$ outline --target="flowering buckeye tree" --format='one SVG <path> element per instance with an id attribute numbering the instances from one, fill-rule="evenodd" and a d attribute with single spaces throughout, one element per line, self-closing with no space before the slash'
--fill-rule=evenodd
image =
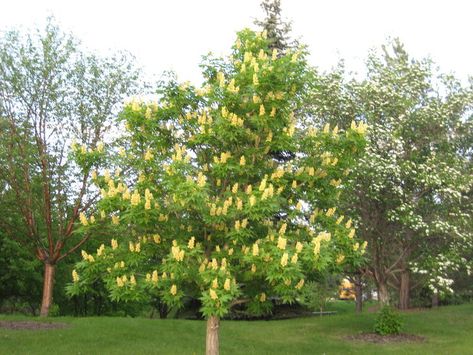
<path id="1" fill-rule="evenodd" d="M 202 304 L 201 311 L 207 319 L 207 354 L 218 354 L 218 320 L 237 304 L 245 304 L 249 312 L 259 314 L 270 311 L 272 304 L 268 297 L 278 295 L 285 303 L 294 301 L 303 287 L 307 274 L 357 260 L 366 246 L 355 242 L 351 220 L 337 215 L 336 204 L 343 187 L 343 180 L 364 143 L 364 125 L 355 125 L 343 132 L 327 125 L 323 130 L 307 129 L 298 124 L 296 112 L 309 85 L 310 71 L 306 63 L 304 50 L 281 53 L 269 49 L 265 34 L 245 30 L 240 32 L 228 59 L 209 59 L 202 65 L 205 81 L 201 89 L 172 81 L 162 86 L 159 101 L 131 100 L 124 108 L 121 117 L 126 127 L 123 146 L 116 154 L 121 170 L 94 175 L 94 180 L 101 189 L 103 198 L 95 216 L 82 215 L 81 221 L 85 228 L 115 228 L 117 237 L 107 246 L 101 246 L 93 256 L 83 252 L 84 260 L 77 265 L 69 292 L 75 294 L 87 289 L 92 279 L 102 277 L 115 300 L 141 299 L 154 295 L 170 306 L 180 306 L 185 295 L 197 296 Z"/>

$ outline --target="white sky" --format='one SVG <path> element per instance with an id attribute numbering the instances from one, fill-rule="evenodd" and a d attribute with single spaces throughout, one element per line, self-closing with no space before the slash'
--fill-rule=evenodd
<path id="1" fill-rule="evenodd" d="M 165 70 L 174 70 L 181 81 L 189 80 L 195 83 L 200 82 L 200 72 L 198 66 L 201 56 L 211 51 L 216 54 L 227 54 L 237 31 L 245 27 L 253 27 L 253 20 L 264 16 L 257 0 L 93 0 L 0 0 L 0 30 L 13 26 L 32 27 L 43 23 L 46 16 L 53 14 L 63 29 L 72 31 L 88 48 L 100 51 L 110 49 L 126 49 L 136 56 L 139 64 L 149 73 L 159 74 Z M 455 72 L 462 80 L 472 73 L 473 55 L 471 17 L 473 13 L 473 1 L 465 0 L 324 0 L 282 0 L 283 17 L 293 21 L 293 35 L 309 46 L 311 53 L 311 63 L 322 69 L 328 69 L 336 64 L 338 58 L 345 58 L 348 70 L 361 71 L 363 62 L 370 48 L 379 47 L 389 37 L 400 37 L 405 44 L 408 52 L 417 57 L 429 56 L 446 72 Z"/>

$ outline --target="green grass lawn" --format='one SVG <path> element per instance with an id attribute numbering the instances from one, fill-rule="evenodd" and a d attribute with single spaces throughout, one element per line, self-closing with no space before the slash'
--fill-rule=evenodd
<path id="1" fill-rule="evenodd" d="M 473 354 L 473 304 L 444 307 L 437 310 L 413 311 L 402 314 L 405 332 L 426 337 L 423 343 L 384 344 L 371 344 L 358 341 L 345 340 L 346 336 L 372 331 L 375 314 L 367 312 L 356 316 L 352 310 L 352 304 L 337 303 L 334 307 L 339 311 L 337 315 L 273 321 L 222 321 L 220 338 L 222 354 L 432 354 Z M 109 317 L 77 318 L 53 318 L 47 321 L 68 323 L 69 327 L 61 329 L 45 330 L 11 330 L 0 328 L 0 354 L 55 354 L 204 354 L 205 321 L 183 320 L 153 320 L 141 318 L 115 318 Z M 30 318 L 17 316 L 0 316 L 0 320 L 33 320 Z"/>

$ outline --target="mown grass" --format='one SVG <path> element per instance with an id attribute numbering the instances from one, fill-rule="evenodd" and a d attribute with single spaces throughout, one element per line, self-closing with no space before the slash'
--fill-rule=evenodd
<path id="1" fill-rule="evenodd" d="M 228 354 L 450 354 L 473 354 L 473 304 L 444 307 L 437 310 L 413 311 L 402 314 L 405 332 L 425 337 L 425 341 L 421 343 L 372 344 L 359 341 L 346 340 L 347 336 L 372 331 L 375 314 L 367 312 L 360 315 L 354 315 L 351 304 L 336 304 L 337 315 L 274 321 L 222 321 L 221 326 L 221 354 Z M 48 330 L 12 330 L 0 328 L 0 354 L 189 354 L 204 354 L 205 322 L 184 320 L 155 320 L 140 318 L 117 318 L 109 317 L 77 318 L 66 317 L 52 319 L 47 321 L 67 323 L 68 328 Z M 0 320 L 39 320 L 20 316 L 0 316 Z"/>

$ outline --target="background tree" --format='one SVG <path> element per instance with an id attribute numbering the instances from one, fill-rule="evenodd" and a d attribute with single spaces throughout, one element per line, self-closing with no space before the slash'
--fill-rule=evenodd
<path id="1" fill-rule="evenodd" d="M 81 213 L 92 206 L 96 198 L 96 193 L 87 182 L 93 165 L 81 171 L 71 159 L 69 146 L 74 140 L 88 147 L 99 157 L 102 153 L 105 135 L 111 129 L 116 105 L 127 95 L 133 92 L 138 74 L 128 55 L 118 55 L 106 58 L 102 58 L 80 51 L 77 41 L 72 36 L 62 33 L 50 19 L 44 30 L 33 33 L 23 34 L 13 30 L 5 33 L 0 40 L 0 116 L 4 121 L 0 133 L 0 160 L 4 163 L 0 175 L 4 194 L 10 194 L 12 198 L 0 217 L 0 225 L 8 236 L 21 240 L 26 249 L 31 249 L 44 266 L 44 280 L 41 316 L 47 315 L 51 305 L 55 268 L 57 263 L 80 247 L 89 236 L 75 234 L 75 225 Z M 97 159 L 94 165 L 100 165 L 101 161 Z"/>
<path id="2" fill-rule="evenodd" d="M 132 101 L 125 108 L 122 117 L 127 128 L 127 145 L 117 152 L 124 158 L 123 165 L 134 167 L 126 175 L 107 172 L 95 180 L 102 190 L 101 210 L 83 221 L 84 229 L 91 231 L 108 224 L 115 225 L 126 238 L 113 239 L 109 247 L 103 246 L 94 254 L 83 253 L 84 260 L 76 266 L 69 292 L 75 295 L 88 286 L 89 277 L 101 272 L 113 298 L 122 300 L 146 298 L 155 293 L 170 306 L 181 306 L 184 295 L 197 295 L 202 303 L 201 311 L 207 319 L 207 354 L 218 354 L 218 332 L 220 319 L 235 305 L 245 304 L 248 311 L 254 314 L 267 313 L 272 306 L 269 296 L 279 296 L 285 302 L 293 302 L 300 293 L 308 273 L 342 266 L 359 258 L 365 247 L 355 243 L 351 222 L 335 212 L 340 183 L 363 144 L 364 125 L 355 125 L 343 133 L 327 126 L 323 131 L 301 129 L 294 114 L 302 101 L 309 75 L 304 52 L 287 52 L 279 57 L 277 49 L 271 49 L 265 32 L 259 34 L 246 30 L 239 34 L 229 61 L 209 59 L 203 65 L 206 81 L 201 89 L 171 82 L 162 88 L 159 102 Z M 278 160 L 271 151 L 290 151 L 292 160 Z M 87 160 L 89 153 L 77 150 L 77 158 Z"/>
<path id="3" fill-rule="evenodd" d="M 342 127 L 347 126 L 353 117 L 368 124 L 370 131 L 365 155 L 358 163 L 351 180 L 351 192 L 345 195 L 344 208 L 357 213 L 361 237 L 369 242 L 370 270 L 377 285 L 381 303 L 389 303 L 389 284 L 399 290 L 399 308 L 405 308 L 409 306 L 410 276 L 410 266 L 412 262 L 432 265 L 432 258 L 448 255 L 458 261 L 460 257 L 458 244 L 471 245 L 471 232 L 465 227 L 471 215 L 467 211 L 465 197 L 471 189 L 471 167 L 464 152 L 468 150 L 465 145 L 466 133 L 471 124 L 472 87 L 463 87 L 454 77 L 434 74 L 431 61 L 411 59 L 398 40 L 383 47 L 383 55 L 371 53 L 367 63 L 368 77 L 362 82 L 347 79 L 342 67 L 320 78 L 317 86 L 321 89 L 315 92 L 312 109 L 319 126 L 326 122 L 337 123 Z"/>

